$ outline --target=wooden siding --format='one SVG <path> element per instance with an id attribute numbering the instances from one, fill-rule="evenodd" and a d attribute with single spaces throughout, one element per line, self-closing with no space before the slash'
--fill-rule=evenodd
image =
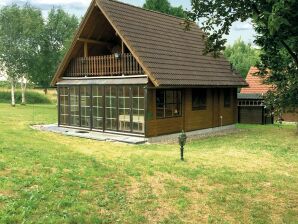
<path id="1" fill-rule="evenodd" d="M 135 59 L 132 54 L 128 53 L 124 53 L 126 54 L 121 54 L 120 58 L 116 60 L 115 55 L 95 56 L 74 58 L 69 64 L 64 76 L 69 77 L 102 76 L 125 75 L 130 75 L 145 74 L 142 68 Z"/>
<path id="2" fill-rule="evenodd" d="M 148 92 L 147 105 L 148 103 L 147 110 L 147 119 L 146 123 L 147 127 L 146 134 L 147 137 L 156 136 L 166 134 L 170 134 L 180 132 L 183 128 L 183 116 L 179 117 L 168 118 L 158 119 L 156 117 L 156 91 L 152 89 L 151 88 Z"/>
<path id="3" fill-rule="evenodd" d="M 231 103 L 230 107 L 224 107 L 224 89 L 211 88 L 213 89 L 207 89 L 207 106 L 205 110 L 192 110 L 192 89 L 185 89 L 182 91 L 183 99 L 183 112 L 181 117 L 158 119 L 156 117 L 156 94 L 155 96 L 156 91 L 153 89 L 148 90 L 148 100 L 147 123 L 147 127 L 146 136 L 150 137 L 181 132 L 181 130 L 190 131 L 215 127 L 219 127 L 222 123 L 223 126 L 228 125 L 235 124 L 237 121 L 237 88 L 230 88 L 231 99 Z M 222 122 L 221 121 L 220 116 L 222 116 Z"/>

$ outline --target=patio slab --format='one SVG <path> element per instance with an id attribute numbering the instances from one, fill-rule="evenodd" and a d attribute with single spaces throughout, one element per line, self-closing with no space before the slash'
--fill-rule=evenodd
<path id="1" fill-rule="evenodd" d="M 52 132 L 62 134 L 67 136 L 71 136 L 83 138 L 96 140 L 100 141 L 119 142 L 131 144 L 142 144 L 147 142 L 147 140 L 145 137 L 131 136 L 117 134 L 98 132 L 88 130 L 84 130 L 71 128 L 60 127 L 56 124 L 52 124 L 48 125 L 35 125 L 31 127 L 36 130 Z"/>

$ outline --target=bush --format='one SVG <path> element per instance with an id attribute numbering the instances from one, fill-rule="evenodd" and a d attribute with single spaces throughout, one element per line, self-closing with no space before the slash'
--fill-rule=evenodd
<path id="1" fill-rule="evenodd" d="M 50 99 L 45 95 L 43 95 L 39 93 L 31 91 L 26 91 L 26 103 L 31 104 L 50 104 L 52 103 Z M 0 91 L 0 103 L 11 103 L 11 92 L 9 91 Z M 21 91 L 16 90 L 15 95 L 16 104 L 20 104 L 21 102 Z"/>

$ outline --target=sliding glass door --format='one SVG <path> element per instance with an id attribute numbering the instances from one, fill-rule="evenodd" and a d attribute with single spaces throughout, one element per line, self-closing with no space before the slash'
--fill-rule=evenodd
<path id="1" fill-rule="evenodd" d="M 105 129 L 110 130 L 117 131 L 117 87 L 115 86 L 106 86 L 105 89 Z"/>
<path id="2" fill-rule="evenodd" d="M 70 104 L 70 125 L 73 126 L 80 126 L 80 122 L 79 107 L 79 88 L 78 86 L 74 86 L 69 88 Z"/>
<path id="3" fill-rule="evenodd" d="M 144 89 L 143 87 L 135 86 L 136 87 L 132 87 L 132 99 L 133 103 L 132 108 L 132 125 L 133 129 L 132 131 L 136 133 L 144 133 L 145 121 L 145 111 L 144 104 L 145 106 L 144 100 L 145 98 L 144 93 Z"/>
<path id="4" fill-rule="evenodd" d="M 131 91 L 130 93 L 131 87 L 128 86 L 118 87 L 118 117 L 119 131 L 130 132 L 131 130 Z"/>
<path id="5" fill-rule="evenodd" d="M 59 109 L 59 123 L 62 125 L 69 125 L 69 88 L 67 87 L 60 87 L 59 90 L 59 104 L 60 102 Z"/>
<path id="6" fill-rule="evenodd" d="M 91 86 L 81 86 L 80 89 L 80 102 L 81 120 L 81 127 L 91 128 Z"/>
<path id="7" fill-rule="evenodd" d="M 104 86 L 93 86 L 92 89 L 92 110 L 93 124 L 93 128 L 96 129 L 103 130 L 104 118 Z"/>

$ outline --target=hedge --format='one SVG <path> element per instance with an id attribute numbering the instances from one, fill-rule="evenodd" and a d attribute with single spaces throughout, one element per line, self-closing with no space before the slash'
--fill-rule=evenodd
<path id="1" fill-rule="evenodd" d="M 50 99 L 45 95 L 36 92 L 30 91 L 26 91 L 25 98 L 26 96 L 26 103 L 31 104 L 50 104 L 52 103 Z M 0 89 L 0 103 L 11 103 L 11 92 L 9 91 L 1 91 Z M 20 104 L 21 102 L 21 91 L 16 90 L 15 95 L 16 104 Z"/>

